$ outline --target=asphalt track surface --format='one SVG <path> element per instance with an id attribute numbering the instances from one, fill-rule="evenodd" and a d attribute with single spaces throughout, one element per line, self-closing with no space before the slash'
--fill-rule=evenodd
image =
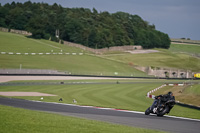
<path id="1" fill-rule="evenodd" d="M 153 129 L 170 132 L 179 133 L 199 133 L 200 131 L 200 120 L 184 119 L 179 118 L 163 117 L 158 117 L 154 115 L 147 116 L 143 113 L 130 111 L 117 110 L 97 108 L 84 106 L 79 106 L 66 104 L 52 103 L 40 102 L 36 101 L 32 101 L 17 99 L 8 98 L 0 97 L 0 104 L 10 106 L 22 108 L 26 109 L 42 111 L 60 114 L 62 115 L 78 117 L 85 118 L 93 120 L 105 121 L 106 122 L 117 124 L 125 125 L 129 126 L 145 128 L 149 129 Z"/>

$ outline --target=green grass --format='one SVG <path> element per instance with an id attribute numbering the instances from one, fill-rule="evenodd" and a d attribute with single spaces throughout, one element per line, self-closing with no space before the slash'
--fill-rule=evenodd
<path id="1" fill-rule="evenodd" d="M 114 108 L 131 110 L 140 111 L 144 111 L 152 104 L 153 100 L 149 98 L 146 97 L 147 92 L 156 88 L 162 85 L 163 84 L 155 81 L 155 83 L 138 83 L 110 84 L 90 84 L 58 85 L 45 85 L 23 86 L 0 86 L 0 91 L 18 91 L 39 92 L 53 94 L 57 95 L 58 96 L 48 97 L 44 97 L 43 101 L 50 102 L 59 102 L 58 100 L 62 97 L 64 103 L 68 103 L 72 104 L 73 103 L 73 99 L 76 99 L 79 105 L 88 105 Z M 176 105 L 174 109 L 170 112 L 170 116 L 171 115 L 194 118 L 200 119 L 200 111 L 192 109 L 184 108 Z M 21 98 L 31 100 L 40 100 L 41 97 L 14 97 L 17 98 Z"/>
<path id="2" fill-rule="evenodd" d="M 191 86 L 187 88 L 186 88 L 185 92 L 191 94 L 200 95 L 200 84 L 196 84 Z"/>
<path id="3" fill-rule="evenodd" d="M 61 96 L 63 98 L 63 102 L 68 103 L 72 103 L 73 99 L 76 99 L 80 105 L 89 105 L 107 107 L 126 109 L 143 111 L 150 103 L 151 105 L 151 101 L 145 97 L 147 91 L 157 87 L 160 84 L 149 84 L 143 85 L 139 84 L 89 84 L 91 85 L 85 84 L 87 85 L 81 84 L 82 85 L 77 84 L 75 85 L 51 85 L 23 86 L 0 86 L 0 91 L 28 91 L 40 92 L 58 95 L 59 96 L 53 97 L 44 97 L 44 101 L 53 102 L 58 102 L 58 100 Z M 23 98 L 31 100 L 40 100 L 40 97 L 15 97 L 18 98 Z M 148 90 L 145 89 L 148 88 Z"/>
<path id="4" fill-rule="evenodd" d="M 135 75 L 148 76 L 143 72 L 139 71 L 128 65 L 121 63 L 104 59 L 95 56 L 85 55 L 79 56 L 81 55 L 37 55 L 33 56 L 29 55 L 16 55 L 18 56 L 10 55 L 0 55 L 0 62 L 1 60 L 0 68 L 11 68 L 18 69 L 21 63 L 23 69 L 47 69 L 63 71 L 70 72 L 73 74 L 82 74 L 103 75 L 114 75 L 115 72 L 118 72 L 118 75 L 127 76 Z"/>
<path id="5" fill-rule="evenodd" d="M 51 53 L 53 49 L 53 52 L 61 52 L 62 49 L 62 52 L 83 52 L 83 50 L 76 48 L 71 47 L 61 44 L 55 42 L 42 39 L 36 39 L 28 38 L 25 36 L 17 34 L 15 34 L 7 32 L 1 32 L 0 30 L 0 41 L 1 39 L 0 46 L 0 52 L 8 52 L 25 53 L 40 53 L 47 52 Z"/>
<path id="6" fill-rule="evenodd" d="M 173 52 L 182 52 L 192 54 L 200 54 L 200 45 L 196 45 L 186 44 L 171 44 L 170 49 L 169 50 Z"/>
<path id="7" fill-rule="evenodd" d="M 0 32 L 0 52 L 15 52 L 30 53 L 51 52 L 52 49 L 54 53 L 55 52 L 60 52 L 61 48 L 65 52 L 73 53 L 74 52 L 78 53 L 79 52 L 84 52 L 84 55 L 16 55 L 0 54 L 0 68 L 7 68 L 18 69 L 21 63 L 22 65 L 22 69 L 48 69 L 62 71 L 70 72 L 72 74 L 80 74 L 103 75 L 114 75 L 115 72 L 117 72 L 119 76 L 132 76 L 130 75 L 138 76 L 136 75 L 143 76 L 148 76 L 145 73 L 135 69 L 127 64 L 122 63 L 101 58 L 96 56 L 90 55 L 86 52 L 77 48 L 71 47 L 46 40 L 37 40 L 25 37 L 21 35 L 3 32 Z"/>
<path id="8" fill-rule="evenodd" d="M 141 66 L 147 66 L 162 67 L 166 68 L 167 67 L 172 68 L 185 69 L 195 71 L 197 72 L 200 71 L 200 59 L 196 58 L 186 54 L 174 53 L 170 52 L 169 50 L 157 49 L 157 50 L 161 51 L 156 53 L 140 54 L 130 54 L 112 55 L 101 55 L 104 56 L 106 58 L 115 60 L 122 61 L 125 63 L 130 64 Z"/>
<path id="9" fill-rule="evenodd" d="M 0 127 L 1 131 L 0 132 L 5 133 L 9 132 L 10 133 L 36 133 L 34 132 L 41 133 L 62 133 L 66 132 L 71 133 L 89 133 L 91 132 L 100 133 L 104 132 L 109 133 L 131 133 L 135 132 L 148 133 L 160 132 L 162 131 L 151 130 L 140 128 L 136 128 L 125 126 L 112 124 L 90 120 L 83 119 L 65 116 L 63 116 L 55 114 L 46 113 L 37 111 L 33 111 L 22 109 L 4 106 L 0 105 L 0 117 L 1 115 L 0 123 Z"/>

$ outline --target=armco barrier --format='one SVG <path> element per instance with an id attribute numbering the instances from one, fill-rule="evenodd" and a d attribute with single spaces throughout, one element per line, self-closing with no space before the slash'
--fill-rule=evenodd
<path id="1" fill-rule="evenodd" d="M 200 107 L 199 106 L 195 106 L 190 104 L 187 104 L 176 101 L 176 103 L 177 105 L 189 108 L 200 110 Z"/>

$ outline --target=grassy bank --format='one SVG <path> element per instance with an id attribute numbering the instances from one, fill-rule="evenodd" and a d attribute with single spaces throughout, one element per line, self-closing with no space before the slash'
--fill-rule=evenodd
<path id="1" fill-rule="evenodd" d="M 19 68 L 20 64 L 22 64 L 22 68 L 37 69 L 49 69 L 65 71 L 76 72 L 82 74 L 89 74 L 91 73 L 99 75 L 104 75 L 105 72 L 108 75 L 113 75 L 117 72 L 121 76 L 136 76 L 140 75 L 143 76 L 147 76 L 144 73 L 133 68 L 132 65 L 146 66 L 163 67 L 167 67 L 181 69 L 186 69 L 198 72 L 200 71 L 200 59 L 191 56 L 183 53 L 187 53 L 194 54 L 200 52 L 200 46 L 192 45 L 188 45 L 172 44 L 169 50 L 157 49 L 161 52 L 154 53 L 142 54 L 134 54 L 124 53 L 118 52 L 118 54 L 110 54 L 95 56 L 87 55 L 87 52 L 77 48 L 71 47 L 61 44 L 46 40 L 39 40 L 28 38 L 24 36 L 12 33 L 0 32 L 0 41 L 1 39 L 0 48 L 0 52 L 29 53 L 58 53 L 62 51 L 64 53 L 85 53 L 82 55 L 10 55 L 6 54 L 4 55 L 0 54 L 0 62 L 1 60 L 0 68 Z"/>
<path id="2" fill-rule="evenodd" d="M 125 63 L 122 63 L 101 58 L 96 56 L 88 55 L 87 51 L 84 51 L 80 49 L 72 47 L 46 40 L 39 40 L 28 38 L 24 36 L 16 34 L 8 33 L 4 32 L 0 32 L 0 41 L 1 39 L 0 48 L 0 52 L 29 53 L 52 53 L 49 55 L 22 55 L 18 55 L 0 54 L 0 68 L 11 68 L 18 69 L 21 63 L 22 65 L 22 69 L 49 69 L 69 72 L 73 74 L 81 74 L 104 75 L 115 75 L 116 73 L 120 76 L 132 76 L 130 75 L 139 76 L 147 76 L 145 73 L 140 71 Z M 66 52 L 70 53 L 70 55 L 65 55 Z M 62 51 L 63 55 L 58 55 Z M 77 55 L 72 55 L 72 53 L 77 53 Z M 85 54 L 79 55 L 80 52 Z M 53 53 L 57 53 L 57 55 L 52 54 Z"/>
<path id="3" fill-rule="evenodd" d="M 0 52 L 4 52 L 25 53 L 38 53 L 55 52 L 61 52 L 62 49 L 62 52 L 83 52 L 83 50 L 76 48 L 71 47 L 61 44 L 55 42 L 42 39 L 36 39 L 28 38 L 25 36 L 17 34 L 6 32 L 1 32 L 0 30 L 0 41 L 1 39 L 0 46 Z"/>
<path id="4" fill-rule="evenodd" d="M 71 72 L 71 74 L 83 74 L 104 75 L 115 75 L 116 71 L 118 76 L 130 76 L 132 75 L 137 76 L 148 76 L 145 73 L 135 69 L 127 64 L 117 62 L 104 59 L 95 56 L 85 55 L 33 55 L 35 56 L 29 55 L 30 56 L 24 55 L 16 55 L 18 56 L 10 55 L 0 55 L 0 62 L 1 60 L 0 68 L 11 68 L 18 69 L 21 63 L 22 65 L 22 69 L 47 69 Z"/>
<path id="5" fill-rule="evenodd" d="M 101 55 L 104 56 L 106 58 L 115 60 L 122 61 L 128 64 L 128 63 L 130 64 L 142 66 L 147 66 L 162 67 L 167 68 L 165 67 L 173 68 L 190 70 L 198 72 L 199 70 L 200 72 L 200 59 L 196 58 L 186 54 L 178 53 L 174 53 L 168 50 L 158 49 L 157 50 L 161 51 L 156 53 L 140 54 L 128 54 L 130 53 L 125 54 L 111 55 L 113 54 L 107 55 Z"/>
<path id="6" fill-rule="evenodd" d="M 171 44 L 170 49 L 169 50 L 173 52 L 182 52 L 192 54 L 200 54 L 200 45 L 196 44 L 197 45 L 187 44 Z"/>

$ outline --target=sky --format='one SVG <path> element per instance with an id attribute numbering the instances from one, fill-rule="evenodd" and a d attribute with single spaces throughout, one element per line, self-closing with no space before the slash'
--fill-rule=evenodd
<path id="1" fill-rule="evenodd" d="M 200 0 L 30 0 L 32 2 L 42 2 L 47 3 L 51 5 L 55 3 L 59 4 L 63 7 L 72 8 L 76 7 L 80 7 L 92 9 L 94 8 L 98 11 L 100 12 L 107 11 L 110 13 L 114 13 L 120 11 L 129 13 L 135 15 L 135 14 L 140 16 L 143 20 L 147 21 L 151 24 L 153 24 L 157 27 L 155 29 L 168 34 L 170 38 L 189 38 L 193 40 L 200 40 Z M 6 3 L 10 3 L 14 0 L 0 0 L 0 2 L 3 6 Z M 21 2 L 23 3 L 29 0 L 16 0 L 14 1 L 17 2 Z"/>

